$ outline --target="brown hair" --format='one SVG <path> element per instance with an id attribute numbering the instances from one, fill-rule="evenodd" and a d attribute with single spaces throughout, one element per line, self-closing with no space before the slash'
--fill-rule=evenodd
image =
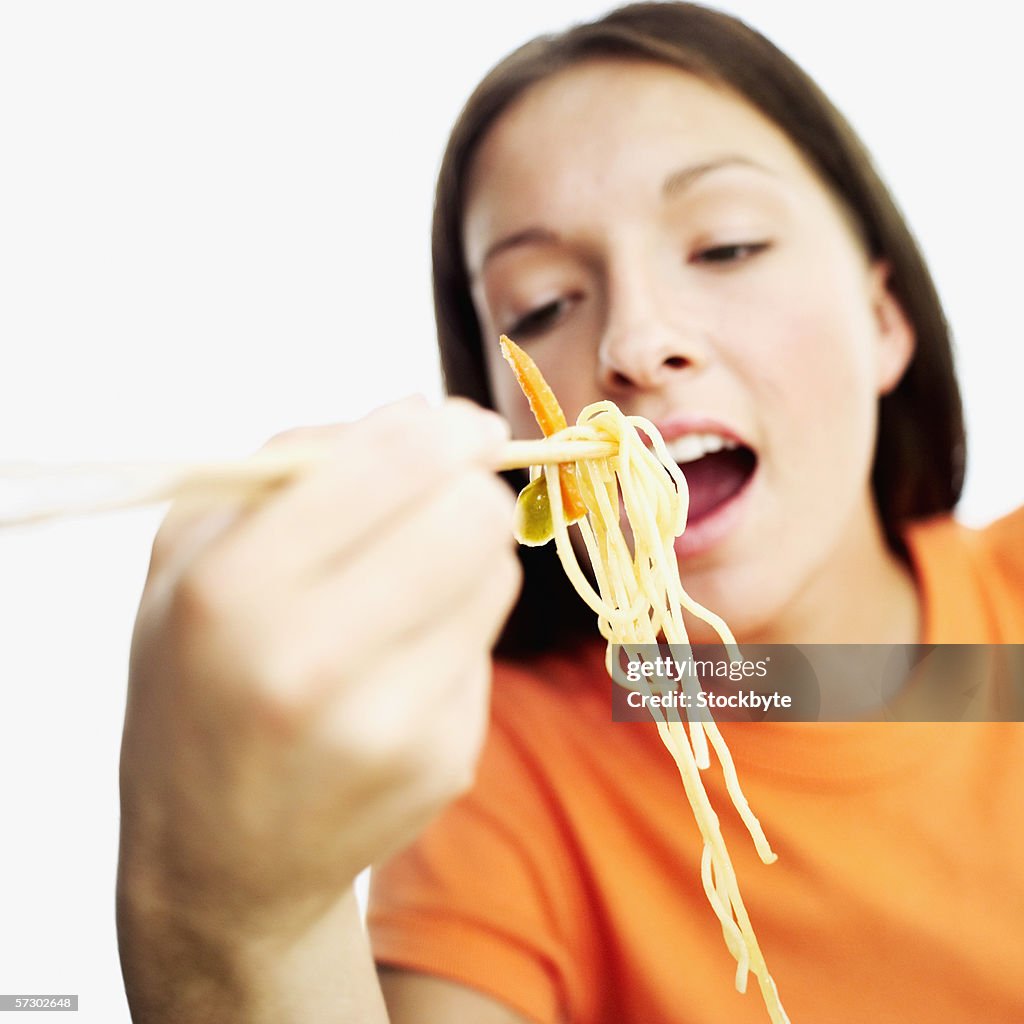
<path id="1" fill-rule="evenodd" d="M 463 252 L 462 227 L 467 173 L 478 143 L 505 109 L 533 85 L 579 62 L 604 57 L 641 59 L 669 65 L 733 90 L 783 130 L 853 217 L 870 257 L 885 259 L 891 267 L 890 287 L 916 332 L 916 353 L 897 388 L 880 399 L 878 432 L 872 477 L 874 494 L 890 547 L 902 554 L 901 532 L 907 521 L 953 509 L 962 488 L 965 454 L 963 419 L 948 326 L 934 284 L 916 242 L 859 138 L 817 85 L 795 63 L 764 37 L 734 17 L 691 3 L 637 3 L 615 10 L 599 20 L 527 43 L 499 63 L 476 88 L 454 126 L 439 172 L 432 235 L 435 313 L 446 389 L 488 406 L 493 406 Z M 523 594 L 503 641 L 506 650 L 548 647 L 586 628 L 593 616 L 573 597 L 549 550 L 523 549 L 526 578 Z"/>

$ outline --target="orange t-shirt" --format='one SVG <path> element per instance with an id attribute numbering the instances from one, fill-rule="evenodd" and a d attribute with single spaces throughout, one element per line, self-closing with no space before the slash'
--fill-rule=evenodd
<path id="1" fill-rule="evenodd" d="M 735 966 L 700 881 L 701 840 L 675 766 L 651 723 L 613 723 L 602 650 L 595 644 L 579 652 L 496 669 L 492 727 L 473 791 L 444 812 L 413 846 L 375 873 L 368 922 L 377 960 L 454 980 L 489 994 L 535 1022 L 585 1024 L 764 1024 L 768 1017 L 752 975 L 745 996 L 734 991 Z M 794 1024 L 1021 1024 L 1024 1020 L 1024 723 L 736 723 L 723 726 L 746 795 L 779 858 L 772 866 L 762 865 L 714 767 L 701 773 L 731 854 L 744 901 L 784 1006 Z M 926 643 L 1024 643 L 1024 508 L 981 532 L 942 519 L 915 526 L 907 538 L 924 601 Z"/>

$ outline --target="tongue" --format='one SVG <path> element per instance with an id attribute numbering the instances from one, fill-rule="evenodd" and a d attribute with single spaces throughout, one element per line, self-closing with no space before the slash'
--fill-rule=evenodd
<path id="1" fill-rule="evenodd" d="M 756 459 L 749 449 L 725 449 L 705 456 L 697 460 L 679 465 L 689 486 L 689 510 L 688 521 L 692 523 L 702 519 L 740 490 L 752 473 Z"/>

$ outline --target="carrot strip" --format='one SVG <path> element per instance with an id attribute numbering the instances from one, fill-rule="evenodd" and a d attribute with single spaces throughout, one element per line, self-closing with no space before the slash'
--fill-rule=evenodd
<path id="1" fill-rule="evenodd" d="M 544 435 L 549 436 L 567 427 L 567 420 L 555 395 L 530 356 L 506 336 L 502 334 L 499 343 L 503 356 L 510 365 L 517 380 Z"/>
<path id="2" fill-rule="evenodd" d="M 549 436 L 568 427 L 567 420 L 555 395 L 531 357 L 506 336 L 502 334 L 499 344 L 504 357 L 511 367 L 515 376 L 544 435 Z M 586 515 L 587 508 L 582 498 L 574 466 L 562 463 L 559 467 L 559 477 L 565 515 L 567 522 L 574 522 Z"/>

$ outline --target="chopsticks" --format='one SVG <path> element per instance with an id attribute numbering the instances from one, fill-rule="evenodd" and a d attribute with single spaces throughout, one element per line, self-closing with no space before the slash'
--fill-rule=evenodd
<path id="1" fill-rule="evenodd" d="M 242 495 L 257 495 L 285 483 L 331 457 L 323 447 L 297 444 L 270 449 L 242 459 L 181 462 L 92 462 L 57 464 L 22 462 L 0 463 L 0 485 L 17 484 L 18 489 L 41 488 L 49 493 L 32 495 L 28 503 L 12 509 L 4 508 L 3 492 L 0 488 L 0 529 L 159 503 L 180 498 L 211 498 Z M 608 457 L 617 451 L 613 442 L 556 440 L 507 441 L 494 468 L 498 471 Z"/>

